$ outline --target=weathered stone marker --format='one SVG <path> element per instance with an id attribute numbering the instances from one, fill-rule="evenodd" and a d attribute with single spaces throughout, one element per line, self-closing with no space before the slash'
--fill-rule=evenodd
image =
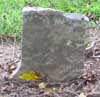
<path id="1" fill-rule="evenodd" d="M 83 60 L 84 60 L 83 56 L 83 52 L 85 47 L 86 31 L 88 20 L 89 19 L 85 16 L 81 14 L 73 13 L 66 13 L 59 11 L 51 9 L 43 8 L 25 7 L 23 10 L 23 32 L 22 51 L 22 64 L 24 64 L 21 68 L 19 72 L 23 72 L 32 70 L 40 73 L 43 78 L 46 78 L 50 80 L 51 81 L 64 81 L 76 78 L 80 76 L 82 72 L 83 68 Z"/>

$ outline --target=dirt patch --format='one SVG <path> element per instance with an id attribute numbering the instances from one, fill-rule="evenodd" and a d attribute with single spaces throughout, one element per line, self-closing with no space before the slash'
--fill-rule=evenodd
<path id="1" fill-rule="evenodd" d="M 8 77 L 17 67 L 18 62 L 20 62 L 21 58 L 21 47 L 20 43 L 17 42 L 15 37 L 13 37 L 1 36 L 0 39 L 0 80 L 2 80 Z"/>

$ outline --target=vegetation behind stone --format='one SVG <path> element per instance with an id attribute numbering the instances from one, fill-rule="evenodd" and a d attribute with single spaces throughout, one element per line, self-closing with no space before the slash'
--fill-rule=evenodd
<path id="1" fill-rule="evenodd" d="M 43 7 L 48 7 L 53 8 L 58 10 L 62 10 L 68 12 L 75 12 L 84 14 L 88 16 L 91 20 L 95 21 L 99 21 L 100 19 L 100 0 L 0 0 L 0 34 L 11 35 L 16 35 L 18 39 L 20 39 L 22 30 L 22 25 L 21 21 L 22 22 L 21 18 L 22 18 L 21 12 L 23 7 L 27 5 L 31 6 L 32 4 L 32 6 Z"/>

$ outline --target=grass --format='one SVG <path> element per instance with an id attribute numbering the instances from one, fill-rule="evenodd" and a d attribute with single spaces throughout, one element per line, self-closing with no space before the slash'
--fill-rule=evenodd
<path id="1" fill-rule="evenodd" d="M 63 10 L 67 12 L 76 12 L 80 13 L 87 14 L 87 12 L 90 12 L 97 17 L 100 17 L 100 0 L 91 0 L 90 4 L 87 5 L 89 6 L 86 6 L 89 0 L 0 0 L 0 34 L 4 34 L 14 36 L 12 35 L 16 35 L 18 39 L 19 38 L 20 38 L 22 30 L 22 23 L 21 12 L 23 7 L 25 6 L 26 2 L 32 2 L 33 6 L 46 7 L 55 8 L 53 9 Z"/>
<path id="2" fill-rule="evenodd" d="M 0 32 L 1 34 L 12 35 L 17 35 L 15 36 L 20 37 L 20 33 L 22 32 L 21 29 L 22 29 L 21 24 L 21 12 L 23 5 L 24 1 L 22 0 L 0 0 L 0 15 L 1 13 L 0 22 Z"/>

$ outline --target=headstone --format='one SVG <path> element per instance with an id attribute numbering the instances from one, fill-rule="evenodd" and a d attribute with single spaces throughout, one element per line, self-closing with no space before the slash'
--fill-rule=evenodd
<path id="1" fill-rule="evenodd" d="M 70 80 L 76 78 L 77 78 L 82 74 L 83 70 L 83 61 L 84 59 L 83 52 L 85 48 L 86 44 L 85 42 L 87 37 L 86 33 L 88 22 L 89 21 L 87 17 L 81 14 L 75 13 L 65 13 L 65 12 L 47 8 L 28 7 L 24 7 L 23 10 L 22 15 L 23 13 L 23 31 L 22 50 L 22 62 L 23 66 L 21 68 L 19 72 L 20 73 L 28 71 L 32 71 L 32 70 L 37 72 L 40 74 L 42 78 L 47 79 L 50 81 L 63 81 Z"/>

